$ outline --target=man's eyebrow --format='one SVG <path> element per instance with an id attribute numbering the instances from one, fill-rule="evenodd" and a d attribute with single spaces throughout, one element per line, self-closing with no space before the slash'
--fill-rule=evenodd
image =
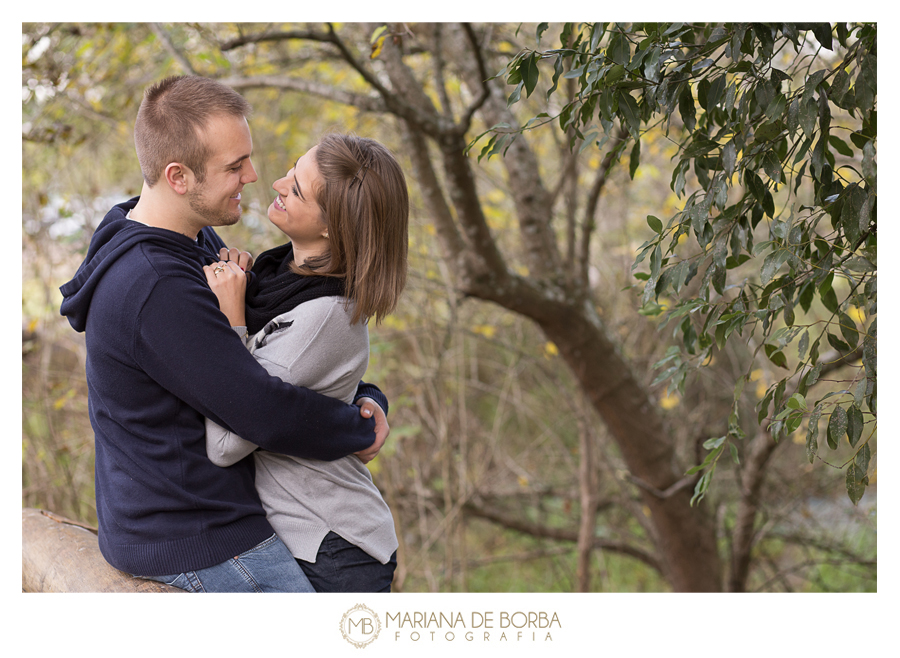
<path id="1" fill-rule="evenodd" d="M 225 165 L 225 169 L 230 168 L 236 166 L 241 163 L 242 163 L 242 161 L 251 157 L 251 155 L 247 154 L 249 155 L 244 155 L 232 162 Z"/>

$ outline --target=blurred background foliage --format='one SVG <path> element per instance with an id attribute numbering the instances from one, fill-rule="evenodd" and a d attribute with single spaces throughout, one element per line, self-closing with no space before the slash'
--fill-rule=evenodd
<path id="1" fill-rule="evenodd" d="M 244 221 L 220 232 L 227 243 L 257 253 L 283 240 L 265 217 L 273 182 L 328 129 L 375 137 L 396 152 L 407 174 L 411 195 L 409 282 L 397 312 L 370 330 L 372 353 L 367 380 L 378 384 L 391 400 L 391 438 L 370 469 L 394 513 L 401 545 L 395 590 L 407 592 L 667 591 L 673 588 L 652 513 L 618 447 L 554 342 L 528 317 L 463 292 L 439 243 L 439 228 L 422 195 L 397 117 L 339 101 L 348 97 L 364 107 L 370 86 L 333 44 L 305 37 L 330 33 L 322 26 L 290 25 L 293 37 L 234 46 L 235 39 L 275 32 L 275 26 L 247 24 L 24 24 L 22 36 L 23 144 L 23 293 L 23 506 L 44 508 L 95 525 L 92 434 L 87 413 L 83 341 L 58 314 L 59 286 L 73 276 L 95 228 L 111 205 L 139 193 L 141 182 L 130 133 L 144 87 L 162 77 L 192 72 L 228 80 L 252 78 L 278 82 L 240 88 L 254 107 L 251 125 L 259 183 L 244 189 Z M 552 227 L 561 234 L 568 202 L 591 187 L 592 173 L 608 165 L 587 271 L 589 302 L 643 387 L 671 437 L 675 470 L 683 474 L 704 458 L 703 442 L 718 435 L 732 408 L 734 384 L 752 362 L 749 346 L 732 340 L 679 391 L 652 384 L 655 364 L 679 336 L 659 329 L 660 316 L 640 313 L 640 294 L 631 271 L 636 252 L 651 237 L 646 215 L 671 216 L 684 205 L 669 187 L 677 146 L 659 130 L 641 135 L 641 166 L 631 177 L 627 163 L 604 165 L 602 150 L 586 149 L 578 155 L 581 177 L 566 179 L 555 175 L 570 163 L 567 137 L 556 129 L 529 133 L 528 140 L 546 179 L 573 186 L 557 193 Z M 765 481 L 758 491 L 750 569 L 742 588 L 751 591 L 876 591 L 875 476 L 857 507 L 848 502 L 841 471 L 821 461 L 807 463 L 804 439 L 785 439 L 767 464 Z M 530 276 L 518 240 L 516 201 L 499 158 L 478 159 L 469 155 L 482 211 L 493 236 L 520 277 Z M 394 25 L 391 39 L 403 38 L 407 65 L 424 80 L 423 90 L 435 103 L 472 98 L 450 65 L 438 85 L 434 25 Z M 743 497 L 741 463 L 722 466 L 700 506 L 710 518 L 727 577 L 736 517 Z M 533 44 L 534 26 L 476 25 L 484 51 L 502 64 Z M 365 62 L 383 46 L 376 25 L 334 25 L 334 30 Z M 754 406 L 774 379 L 767 365 L 752 369 L 745 418 L 755 418 Z M 547 109 L 537 94 L 515 110 L 527 118 Z M 468 139 L 491 126 L 476 119 Z M 284 80 L 303 81 L 295 91 Z"/>

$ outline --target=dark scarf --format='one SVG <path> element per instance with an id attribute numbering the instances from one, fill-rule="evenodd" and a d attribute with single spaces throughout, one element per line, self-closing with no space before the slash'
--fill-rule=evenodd
<path id="1" fill-rule="evenodd" d="M 277 316 L 291 310 L 301 303 L 321 297 L 334 296 L 344 296 L 344 283 L 342 278 L 322 276 L 304 276 L 291 271 L 289 266 L 293 261 L 293 250 L 290 242 L 262 253 L 255 262 L 251 270 L 253 274 L 247 288 L 246 297 L 246 319 L 248 332 L 252 335 L 263 329 L 268 322 Z"/>

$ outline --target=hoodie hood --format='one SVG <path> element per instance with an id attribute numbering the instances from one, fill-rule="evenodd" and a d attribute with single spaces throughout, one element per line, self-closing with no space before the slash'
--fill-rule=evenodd
<path id="1" fill-rule="evenodd" d="M 76 331 L 84 332 L 88 312 L 94 291 L 107 270 L 122 256 L 139 243 L 151 242 L 173 251 L 180 252 L 197 261 L 200 267 L 214 259 L 203 250 L 205 242 L 204 229 L 200 233 L 196 242 L 188 237 L 170 230 L 147 226 L 127 218 L 128 212 L 137 205 L 139 197 L 135 197 L 127 201 L 116 205 L 107 214 L 94 233 L 86 256 L 72 280 L 59 287 L 64 299 L 60 308 L 61 315 L 65 316 Z"/>

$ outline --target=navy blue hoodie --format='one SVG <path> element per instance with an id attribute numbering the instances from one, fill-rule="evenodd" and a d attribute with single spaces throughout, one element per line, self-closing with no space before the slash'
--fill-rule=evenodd
<path id="1" fill-rule="evenodd" d="M 211 464 L 205 451 L 205 416 L 269 451 L 330 461 L 369 447 L 375 439 L 373 420 L 360 417 L 358 408 L 289 384 L 269 375 L 252 357 L 228 323 L 206 281 L 202 266 L 218 260 L 218 250 L 225 245 L 211 228 L 203 228 L 196 241 L 172 231 L 143 225 L 125 218 L 137 198 L 113 207 L 95 232 L 86 257 L 72 281 L 61 287 L 64 299 L 60 310 L 76 331 L 85 331 L 89 413 L 95 436 L 95 478 L 100 550 L 111 565 L 137 575 L 167 575 L 214 566 L 254 546 L 273 534 L 255 490 L 252 458 L 223 469 Z M 358 394 L 375 398 L 387 411 L 387 401 L 376 387 L 362 383 Z"/>

